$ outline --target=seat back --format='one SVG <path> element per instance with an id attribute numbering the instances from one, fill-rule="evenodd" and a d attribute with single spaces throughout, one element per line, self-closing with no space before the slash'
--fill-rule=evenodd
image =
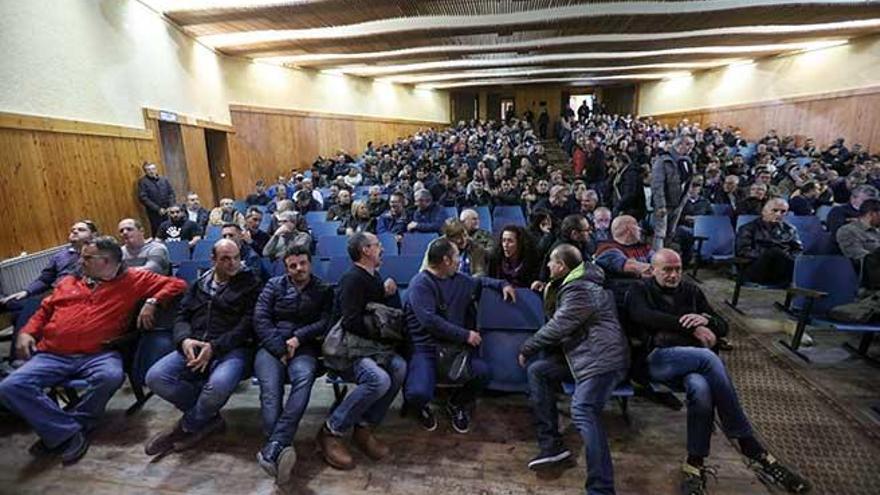
<path id="1" fill-rule="evenodd" d="M 504 218 L 514 218 L 519 219 L 523 222 L 521 225 L 525 223 L 525 217 L 520 206 L 496 206 L 493 212 L 493 219 Z"/>
<path id="2" fill-rule="evenodd" d="M 381 265 L 379 269 L 380 274 L 383 280 L 386 278 L 392 278 L 398 286 L 407 287 L 414 276 L 419 273 L 422 264 L 423 256 L 410 256 L 403 255 L 399 256 L 394 256 L 384 257 Z"/>
<path id="3" fill-rule="evenodd" d="M 203 236 L 203 240 L 212 241 L 216 241 L 220 239 L 221 235 L 222 227 L 215 225 L 206 225 L 205 235 Z"/>
<path id="4" fill-rule="evenodd" d="M 697 215 L 694 221 L 694 236 L 708 238 L 703 243 L 698 254 L 701 259 L 707 259 L 713 256 L 725 256 L 732 255 L 734 251 L 734 242 L 735 234 L 729 217 L 722 215 Z"/>
<path id="5" fill-rule="evenodd" d="M 325 257 L 336 257 L 347 256 L 347 251 L 348 237 L 343 235 L 325 235 L 318 238 L 317 249 L 316 256 Z"/>
<path id="6" fill-rule="evenodd" d="M 331 221 L 327 222 L 319 222 L 308 224 L 314 238 L 319 238 L 322 236 L 334 236 L 338 234 L 338 230 L 341 224 L 339 221 Z"/>
<path id="7" fill-rule="evenodd" d="M 199 276 L 202 272 L 210 268 L 211 264 L 210 260 L 187 260 L 181 262 L 175 273 L 175 276 L 184 280 L 191 285 Z"/>
<path id="8" fill-rule="evenodd" d="M 728 217 L 732 215 L 733 209 L 731 205 L 727 204 L 711 204 L 712 212 L 713 210 L 713 215 L 719 216 L 723 215 Z"/>
<path id="9" fill-rule="evenodd" d="M 755 220 L 760 217 L 757 215 L 738 215 L 736 222 L 736 231 L 738 231 L 742 226 L 751 222 Z"/>
<path id="10" fill-rule="evenodd" d="M 423 256 L 432 240 L 438 237 L 438 234 L 434 233 L 406 233 L 403 236 L 400 246 L 400 256 Z"/>
<path id="11" fill-rule="evenodd" d="M 492 230 L 493 233 L 497 233 L 502 231 L 506 226 L 510 225 L 525 226 L 525 220 L 521 218 L 515 217 L 495 217 L 493 221 Z"/>
<path id="12" fill-rule="evenodd" d="M 816 215 L 822 223 L 826 223 L 828 215 L 832 208 L 832 206 L 828 205 L 823 205 L 818 207 L 816 211 Z"/>
<path id="13" fill-rule="evenodd" d="M 857 295 L 859 283 L 859 279 L 851 260 L 843 256 L 817 255 L 799 255 L 795 261 L 793 283 L 794 287 L 824 292 L 828 295 L 816 301 L 812 309 L 812 314 L 818 317 L 824 317 L 831 308 L 854 301 Z M 792 303 L 792 308 L 799 309 L 804 308 L 805 299 L 797 296 Z"/>
<path id="14" fill-rule="evenodd" d="M 311 211 L 307 212 L 304 215 L 307 225 L 311 226 L 316 223 L 322 223 L 326 221 L 327 212 L 323 211 Z"/>
<path id="15" fill-rule="evenodd" d="M 516 290 L 516 303 L 505 302 L 501 293 L 491 289 L 483 289 L 480 299 L 478 310 L 478 327 L 482 329 L 522 330 L 535 331 L 543 325 L 545 320 L 541 297 L 536 293 L 528 289 L 520 288 Z"/>
<path id="16" fill-rule="evenodd" d="M 168 251 L 170 262 L 174 265 L 178 265 L 179 263 L 190 259 L 190 248 L 188 243 L 184 241 L 169 241 L 164 243 Z"/>
<path id="17" fill-rule="evenodd" d="M 448 207 L 443 207 L 443 210 L 445 218 L 449 219 L 450 218 L 457 218 L 458 216 L 458 211 L 456 207 L 452 206 L 446 206 Z"/>
<path id="18" fill-rule="evenodd" d="M 395 234 L 387 233 L 382 234 L 378 234 L 377 237 L 382 245 L 384 249 L 384 254 L 387 256 L 397 256 L 399 252 L 397 241 Z"/>
<path id="19" fill-rule="evenodd" d="M 521 346 L 526 339 L 544 323 L 544 316 L 541 298 L 535 293 L 527 289 L 517 289 L 516 302 L 510 303 L 503 300 L 502 294 L 492 289 L 483 289 L 480 299 L 477 316 L 479 329 L 483 340 L 479 350 L 481 356 L 490 368 L 492 379 L 488 385 L 488 389 L 512 392 L 525 392 L 528 388 L 526 372 L 518 363 L 517 358 Z"/>
<path id="20" fill-rule="evenodd" d="M 480 206 L 471 208 L 476 211 L 479 217 L 480 223 L 480 228 L 487 230 L 491 229 L 493 225 L 492 217 L 489 208 L 486 206 Z"/>
<path id="21" fill-rule="evenodd" d="M 204 239 L 197 242 L 193 249 L 192 254 L 192 260 L 200 261 L 205 260 L 210 260 L 213 244 L 217 241 L 213 240 Z"/>

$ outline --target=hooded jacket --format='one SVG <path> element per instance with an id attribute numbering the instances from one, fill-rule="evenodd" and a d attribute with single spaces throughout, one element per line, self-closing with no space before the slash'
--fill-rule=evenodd
<path id="1" fill-rule="evenodd" d="M 556 309 L 551 319 L 521 346 L 520 351 L 524 356 L 529 357 L 542 350 L 560 345 L 572 374 L 578 383 L 595 376 L 629 368 L 629 350 L 627 341 L 619 323 L 612 293 L 602 287 L 605 275 L 600 268 L 590 263 L 582 263 L 565 277 L 556 296 Z"/>

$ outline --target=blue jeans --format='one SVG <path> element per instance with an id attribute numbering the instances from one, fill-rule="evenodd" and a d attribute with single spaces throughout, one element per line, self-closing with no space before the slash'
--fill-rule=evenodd
<path id="1" fill-rule="evenodd" d="M 245 348 L 237 348 L 222 356 L 213 358 L 206 372 L 196 373 L 186 367 L 186 358 L 179 350 L 168 354 L 152 366 L 146 376 L 147 386 L 157 395 L 171 403 L 184 413 L 181 424 L 184 431 L 191 432 L 199 431 L 218 415 L 220 410 L 226 403 L 238 384 L 244 377 L 250 362 L 250 350 Z"/>
<path id="2" fill-rule="evenodd" d="M 5 406 L 28 422 L 47 447 L 54 448 L 81 431 L 87 431 L 96 427 L 105 410 L 107 402 L 124 381 L 124 375 L 121 356 L 116 350 L 93 354 L 59 355 L 40 351 L 0 383 L 0 400 Z M 89 385 L 72 411 L 63 411 L 56 402 L 47 396 L 46 389 L 73 379 L 85 380 Z"/>
<path id="3" fill-rule="evenodd" d="M 685 388 L 687 404 L 687 448 L 690 455 L 705 457 L 709 455 L 712 429 L 716 409 L 721 420 L 722 428 L 729 438 L 742 438 L 752 435 L 752 428 L 741 407 L 734 387 L 720 358 L 709 349 L 693 347 L 669 347 L 654 349 L 647 358 L 650 376 L 654 380 L 665 383 L 675 388 Z"/>
<path id="4" fill-rule="evenodd" d="M 291 445 L 296 433 L 300 421 L 308 405 L 317 370 L 317 358 L 308 354 L 296 354 L 286 365 L 265 349 L 261 348 L 257 352 L 254 364 L 254 374 L 259 381 L 261 409 L 264 433 L 269 441 L 276 441 L 286 446 Z M 284 387 L 287 380 L 291 383 L 291 391 L 285 404 L 284 400 Z"/>
<path id="5" fill-rule="evenodd" d="M 405 401 L 416 410 L 423 408 L 433 399 L 437 380 L 437 352 L 435 346 L 416 346 L 409 362 L 404 391 Z M 490 381 L 491 372 L 487 363 L 476 357 L 476 353 L 471 351 L 470 368 L 472 377 L 453 393 L 449 400 L 450 404 L 461 407 L 471 407 L 480 393 Z"/>
<path id="6" fill-rule="evenodd" d="M 380 366 L 372 358 L 361 358 L 349 369 L 339 374 L 346 381 L 354 381 L 357 385 L 334 410 L 326 422 L 328 428 L 335 434 L 342 434 L 348 431 L 353 425 L 370 425 L 374 426 L 380 424 L 406 377 L 407 367 L 406 361 L 398 355 L 393 355 L 386 369 Z"/>
<path id="7" fill-rule="evenodd" d="M 587 468 L 586 494 L 590 495 L 614 494 L 613 467 L 605 430 L 601 420 L 601 414 L 607 401 L 611 396 L 617 384 L 626 379 L 627 369 L 600 374 L 577 383 L 571 401 L 571 408 L 572 420 L 580 433 L 584 444 Z"/>
<path id="8" fill-rule="evenodd" d="M 562 382 L 574 382 L 573 378 L 567 365 L 559 359 L 546 358 L 535 360 L 529 363 L 527 369 L 527 375 L 529 391 L 529 400 L 533 414 L 533 422 L 537 436 L 540 452 L 548 452 L 564 448 L 561 434 L 558 427 L 558 412 L 556 394 L 560 389 Z"/>

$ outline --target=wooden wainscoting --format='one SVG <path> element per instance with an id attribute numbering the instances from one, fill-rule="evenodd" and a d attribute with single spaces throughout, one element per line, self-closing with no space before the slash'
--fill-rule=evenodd
<path id="1" fill-rule="evenodd" d="M 27 128 L 11 128 L 19 120 L 7 114 L 0 122 L 0 195 L 4 219 L 4 233 L 0 238 L 0 257 L 14 256 L 23 251 L 32 252 L 65 243 L 71 223 L 77 219 L 89 218 L 95 221 L 103 232 L 114 234 L 118 220 L 127 216 L 143 217 L 143 210 L 136 197 L 136 181 L 142 174 L 141 163 L 146 160 L 160 162 L 156 126 L 148 124 L 146 130 L 87 123 L 78 127 L 76 122 L 45 118 L 18 116 L 28 123 L 43 122 L 44 126 L 31 125 Z"/>
<path id="2" fill-rule="evenodd" d="M 360 154 L 368 142 L 387 143 L 412 134 L 421 129 L 448 127 L 448 122 L 428 122 L 309 112 L 270 108 L 231 105 L 230 110 L 235 133 L 229 135 L 230 145 L 232 180 L 236 197 L 243 197 L 251 191 L 256 180 L 261 179 L 272 181 L 279 175 L 288 175 L 292 169 L 303 170 L 309 168 L 318 155 L 328 156 L 340 150 L 353 154 Z"/>
<path id="3" fill-rule="evenodd" d="M 792 135 L 802 138 L 813 137 L 819 146 L 826 146 L 839 137 L 844 137 L 848 146 L 859 142 L 876 153 L 880 147 L 880 86 L 870 87 L 822 94 L 788 98 L 773 101 L 722 107 L 704 108 L 686 111 L 655 114 L 654 117 L 663 122 L 673 124 L 685 118 L 705 126 L 715 122 L 723 126 L 732 125 L 740 128 L 745 138 L 752 140 L 761 139 L 769 129 L 776 129 L 781 136 Z"/>

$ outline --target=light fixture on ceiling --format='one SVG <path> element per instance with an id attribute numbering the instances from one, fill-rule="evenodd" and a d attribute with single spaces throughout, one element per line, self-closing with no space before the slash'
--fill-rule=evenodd
<path id="1" fill-rule="evenodd" d="M 522 78 L 479 80 L 474 80 L 462 82 L 438 83 L 425 83 L 416 85 L 416 88 L 437 89 L 449 89 L 462 87 L 483 86 L 512 85 L 546 83 L 562 83 L 591 84 L 598 81 L 639 80 L 658 80 L 670 78 L 690 76 L 690 72 L 671 72 L 666 73 L 626 74 L 607 76 L 585 77 L 551 78 Z"/>
<path id="2" fill-rule="evenodd" d="M 733 69 L 733 68 L 751 66 L 755 64 L 755 60 L 751 59 L 745 59 L 741 60 L 738 60 L 733 62 L 727 65 L 729 66 L 726 67 Z"/>

